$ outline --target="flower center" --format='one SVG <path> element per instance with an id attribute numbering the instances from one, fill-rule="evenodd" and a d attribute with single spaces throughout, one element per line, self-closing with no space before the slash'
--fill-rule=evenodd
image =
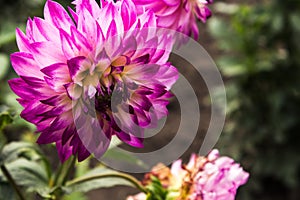
<path id="1" fill-rule="evenodd" d="M 101 85 L 97 92 L 95 96 L 96 98 L 96 110 L 102 113 L 108 111 L 106 110 L 112 111 L 112 106 L 120 104 L 122 101 L 122 99 L 127 99 L 128 97 L 128 90 L 127 90 L 122 78 L 124 69 L 125 67 L 129 62 L 129 58 L 125 56 L 120 56 L 120 57 L 113 61 L 109 67 L 104 71 L 100 79 L 100 85 Z"/>

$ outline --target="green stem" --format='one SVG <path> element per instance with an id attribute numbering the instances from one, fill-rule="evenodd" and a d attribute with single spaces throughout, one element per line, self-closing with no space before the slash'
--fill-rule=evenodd
<path id="1" fill-rule="evenodd" d="M 145 193 L 147 193 L 147 191 L 139 181 L 135 178 L 134 177 L 124 173 L 102 173 L 104 174 L 93 175 L 80 178 L 78 178 L 68 182 L 66 185 L 67 186 L 72 186 L 72 185 L 81 183 L 97 179 L 104 178 L 110 178 L 115 177 L 124 179 L 128 181 L 133 184 L 136 188 Z"/>
<path id="2" fill-rule="evenodd" d="M 61 171 L 62 173 L 63 164 L 60 164 L 60 165 L 58 169 L 54 175 L 54 180 L 52 179 L 49 184 L 50 187 L 56 186 L 60 177 Z"/>
<path id="3" fill-rule="evenodd" d="M 61 185 L 66 185 L 64 184 L 68 181 L 70 174 L 74 168 L 75 166 L 76 161 L 76 157 L 74 156 L 72 156 L 70 160 L 66 166 L 67 167 L 63 168 L 62 179 Z"/>
<path id="4" fill-rule="evenodd" d="M 73 156 L 68 160 L 64 162 L 66 163 L 61 164 L 61 165 L 58 170 L 55 176 L 52 187 L 53 186 L 60 186 L 64 185 L 69 177 L 71 171 L 75 164 L 76 158 L 77 157 Z"/>
<path id="5" fill-rule="evenodd" d="M 25 199 L 20 189 L 15 182 L 13 178 L 5 166 L 6 165 L 1 165 L 1 170 L 5 176 L 16 192 L 20 199 L 21 200 L 25 200 Z"/>

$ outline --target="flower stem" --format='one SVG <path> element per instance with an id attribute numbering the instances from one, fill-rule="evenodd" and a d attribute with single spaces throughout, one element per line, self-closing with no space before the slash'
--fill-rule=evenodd
<path id="1" fill-rule="evenodd" d="M 13 178 L 5 166 L 6 165 L 1 165 L 1 170 L 2 172 L 5 176 L 16 192 L 20 199 L 21 200 L 25 200 L 25 199 L 20 189 L 15 182 Z"/>
<path id="2" fill-rule="evenodd" d="M 123 173 L 104 173 L 102 174 L 98 174 L 84 177 L 75 179 L 71 181 L 69 181 L 66 185 L 66 186 L 70 186 L 81 183 L 97 179 L 104 178 L 110 178 L 114 177 L 121 178 L 128 181 L 129 182 L 133 184 L 136 188 L 145 193 L 147 193 L 147 191 L 144 187 L 137 179 L 130 175 Z"/>
<path id="3" fill-rule="evenodd" d="M 76 156 L 72 156 L 68 163 L 67 163 L 63 169 L 62 176 L 63 177 L 61 183 L 61 185 L 66 185 L 64 184 L 68 181 L 70 174 L 74 168 L 75 166 L 76 160 Z"/>
<path id="4" fill-rule="evenodd" d="M 77 157 L 73 156 L 68 160 L 64 162 L 66 163 L 61 164 L 57 172 L 52 186 L 61 186 L 65 184 L 68 178 L 71 171 L 75 164 L 76 158 Z"/>

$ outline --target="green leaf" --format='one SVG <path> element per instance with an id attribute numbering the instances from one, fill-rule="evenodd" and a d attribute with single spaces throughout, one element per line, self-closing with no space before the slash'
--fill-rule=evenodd
<path id="1" fill-rule="evenodd" d="M 41 154 L 38 149 L 37 146 L 31 143 L 25 142 L 13 142 L 4 146 L 2 151 L 0 155 L 0 164 L 9 163 L 14 161 L 21 157 L 23 157 L 27 158 L 31 160 L 35 160 L 39 159 Z"/>
<path id="2" fill-rule="evenodd" d="M 122 141 L 115 136 L 112 137 L 112 138 L 108 149 L 112 149 L 123 143 Z"/>
<path id="3" fill-rule="evenodd" d="M 9 58 L 6 54 L 0 53 L 0 66 L 1 64 L 0 71 L 0 80 L 7 74 L 9 67 Z"/>
<path id="4" fill-rule="evenodd" d="M 225 14 L 229 14 L 231 15 L 237 13 L 239 10 L 239 5 L 235 4 L 224 3 L 222 2 L 216 2 L 213 7 L 215 11 Z"/>
<path id="5" fill-rule="evenodd" d="M 72 184 L 66 184 L 70 186 L 67 186 L 63 188 L 67 193 L 80 192 L 84 192 L 84 193 L 95 189 L 112 187 L 115 186 L 120 185 L 129 186 L 133 187 L 133 184 L 128 181 L 121 178 L 115 177 L 108 177 L 106 178 L 102 178 L 90 180 L 83 182 Z M 99 167 L 92 170 L 85 175 L 80 177 L 80 179 L 83 179 L 88 178 L 92 176 L 110 174 L 118 174 L 119 172 L 109 169 L 103 167 Z"/>
<path id="6" fill-rule="evenodd" d="M 15 195 L 15 191 L 13 189 L 10 185 L 9 183 L 5 182 L 0 182 L 0 200 L 5 200 L 16 199 Z"/>
<path id="7" fill-rule="evenodd" d="M 27 160 L 23 158 L 14 161 L 9 163 L 10 164 L 6 164 L 6 167 L 15 181 L 18 185 L 23 186 L 28 190 L 26 191 L 38 191 L 45 190 L 45 188 L 48 188 L 48 176 L 46 171 L 42 165 L 40 163 Z M 0 175 L 3 176 L 1 173 Z"/>
<path id="8" fill-rule="evenodd" d="M 64 196 L 63 199 L 64 200 L 87 200 L 86 196 L 83 196 L 85 195 L 79 192 L 75 192 L 69 195 Z"/>
<path id="9" fill-rule="evenodd" d="M 103 155 L 103 159 L 111 159 L 115 160 L 122 161 L 122 163 L 126 162 L 127 163 L 135 165 L 142 167 L 146 169 L 147 167 L 145 163 L 143 161 L 136 157 L 130 154 L 123 150 L 116 147 L 117 148 L 112 148 L 107 150 L 107 152 Z"/>
<path id="10" fill-rule="evenodd" d="M 166 189 L 164 189 L 160 181 L 157 177 L 153 176 L 151 178 L 151 183 L 146 187 L 149 192 L 147 195 L 147 200 L 165 200 L 167 197 L 167 193 Z"/>
<path id="11" fill-rule="evenodd" d="M 218 61 L 218 65 L 220 69 L 225 76 L 229 76 L 229 77 L 233 76 L 242 75 L 247 73 L 247 67 L 242 64 L 241 64 L 237 58 L 227 57 L 221 57 Z"/>
<path id="12" fill-rule="evenodd" d="M 14 41 L 16 37 L 15 35 L 15 31 L 7 33 L 1 33 L 0 36 L 0 47 L 4 45 Z"/>
<path id="13" fill-rule="evenodd" d="M 89 168 L 90 170 L 89 166 L 90 158 L 87 159 L 81 162 L 76 163 L 76 166 L 75 177 L 79 177 L 85 175 L 87 172 L 88 174 Z"/>
<path id="14" fill-rule="evenodd" d="M 14 114 L 12 110 L 5 106 L 0 106 L 0 130 L 1 130 L 7 125 L 12 123 L 13 121 L 13 116 Z M 1 65 L 1 60 L 0 63 Z"/>

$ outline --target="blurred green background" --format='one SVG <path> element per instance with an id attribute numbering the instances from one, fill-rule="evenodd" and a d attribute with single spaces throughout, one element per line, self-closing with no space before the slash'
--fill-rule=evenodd
<path id="1" fill-rule="evenodd" d="M 223 75 L 226 86 L 228 104 L 227 119 L 223 133 L 217 146 L 222 153 L 234 157 L 251 174 L 249 182 L 239 190 L 237 199 L 250 200 L 258 199 L 267 200 L 300 200 L 300 87 L 300 2 L 296 0 L 281 1 L 277 0 L 251 1 L 232 1 L 216 1 L 212 8 L 214 15 L 209 21 L 207 25 L 202 27 L 207 33 L 199 39 L 205 43 Z M 15 76 L 9 61 L 9 55 L 17 50 L 15 43 L 15 28 L 18 27 L 24 30 L 26 21 L 29 16 L 41 16 L 45 0 L 0 0 L 0 11 L 0 129 L 13 117 L 15 120 L 13 126 L 6 127 L 0 134 L 0 145 L 8 141 L 21 138 L 25 140 L 34 140 L 34 127 L 17 116 L 21 110 L 7 84 L 7 80 Z M 70 1 L 60 1 L 64 6 L 69 5 Z"/>

